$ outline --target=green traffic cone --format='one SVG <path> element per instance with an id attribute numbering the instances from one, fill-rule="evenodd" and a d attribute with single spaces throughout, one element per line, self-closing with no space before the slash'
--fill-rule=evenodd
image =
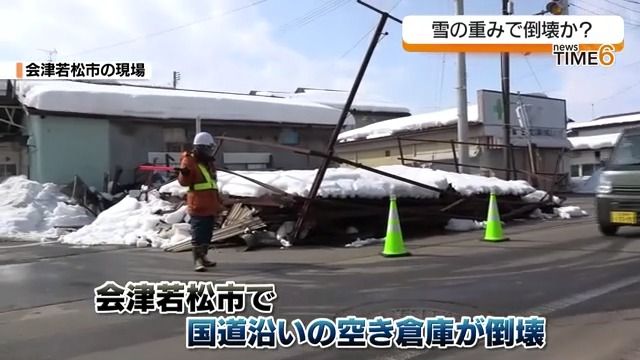
<path id="1" fill-rule="evenodd" d="M 405 249 L 404 242 L 399 220 L 397 208 L 396 198 L 393 194 L 390 198 L 390 202 L 388 222 L 384 247 L 382 255 L 386 257 L 399 257 L 412 255 Z"/>
<path id="2" fill-rule="evenodd" d="M 494 242 L 508 241 L 510 239 L 503 236 L 503 232 L 502 225 L 497 204 L 497 201 L 495 193 L 491 192 L 488 212 L 484 240 Z"/>

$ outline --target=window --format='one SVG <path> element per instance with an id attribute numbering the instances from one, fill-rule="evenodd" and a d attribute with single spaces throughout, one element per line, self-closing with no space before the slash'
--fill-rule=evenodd
<path id="1" fill-rule="evenodd" d="M 595 164 L 583 164 L 582 167 L 582 176 L 591 176 L 593 173 L 595 169 Z"/>
<path id="2" fill-rule="evenodd" d="M 279 137 L 279 143 L 285 145 L 298 145 L 300 141 L 299 138 L 299 134 L 295 130 L 289 129 L 284 129 L 280 132 Z"/>
<path id="3" fill-rule="evenodd" d="M 390 157 L 391 155 L 390 150 L 385 150 L 385 157 Z"/>
<path id="4" fill-rule="evenodd" d="M 572 165 L 571 168 L 571 177 L 580 177 L 580 165 Z"/>
<path id="5" fill-rule="evenodd" d="M 17 170 L 17 165 L 15 164 L 0 164 L 0 179 L 9 178 L 7 177 L 18 175 Z"/>

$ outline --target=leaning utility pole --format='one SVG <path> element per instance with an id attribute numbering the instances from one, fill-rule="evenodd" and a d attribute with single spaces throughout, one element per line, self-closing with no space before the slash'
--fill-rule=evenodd
<path id="1" fill-rule="evenodd" d="M 504 160 L 506 172 L 506 180 L 511 180 L 511 171 L 510 146 L 511 142 L 510 137 L 511 129 L 510 116 L 511 112 L 510 101 L 510 82 L 509 53 L 504 51 L 501 55 L 501 66 L 502 88 L 502 113 L 504 125 L 504 139 L 505 143 L 504 152 Z M 502 0 L 502 15 L 511 15 L 512 12 L 510 8 L 512 4 L 509 0 Z"/>
<path id="2" fill-rule="evenodd" d="M 467 173 L 465 165 L 469 163 L 468 138 L 468 120 L 466 68 L 466 55 L 463 51 L 458 54 L 458 120 L 457 127 L 458 135 L 460 160 L 459 163 L 461 164 L 460 169 L 462 173 Z M 464 9 L 463 0 L 455 0 L 456 6 L 456 15 L 464 15 Z"/>
<path id="3" fill-rule="evenodd" d="M 340 116 L 327 145 L 326 156 L 315 177 L 308 195 L 303 204 L 293 231 L 292 242 L 297 241 L 300 235 L 312 202 L 316 197 L 325 174 L 334 154 L 334 146 L 345 122 L 350 112 L 352 104 L 376 47 L 383 32 L 385 24 L 390 19 L 402 25 L 402 20 L 395 17 L 366 3 L 362 0 L 357 0 L 357 3 L 364 6 L 380 15 L 380 19 L 363 60 L 360 67 Z"/>

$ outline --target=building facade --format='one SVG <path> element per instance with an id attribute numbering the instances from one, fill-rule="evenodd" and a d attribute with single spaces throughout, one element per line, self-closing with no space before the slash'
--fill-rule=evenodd
<path id="1" fill-rule="evenodd" d="M 640 112 L 632 112 L 634 113 L 615 114 L 596 118 L 590 121 L 578 122 L 573 122 L 568 124 L 568 135 L 573 147 L 568 157 L 569 163 L 571 180 L 575 187 L 582 187 L 583 184 L 596 182 L 588 182 L 592 176 L 597 176 L 604 163 L 608 160 L 622 130 L 629 127 L 640 126 Z M 594 191 L 589 188 L 584 191 Z"/>
<path id="2" fill-rule="evenodd" d="M 336 150 L 339 156 L 371 166 L 401 164 L 419 166 L 449 171 L 457 171 L 467 165 L 465 172 L 487 176 L 507 177 L 505 156 L 504 127 L 502 123 L 499 92 L 480 90 L 478 94 L 478 105 L 468 106 L 469 129 L 468 136 L 468 163 L 460 164 L 460 145 L 455 143 L 457 139 L 457 108 L 434 113 L 420 114 L 384 121 L 368 126 L 343 132 Z M 563 177 L 567 177 L 564 155 L 571 146 L 566 137 L 566 105 L 564 100 L 538 96 L 512 94 L 511 136 L 512 154 L 509 168 L 518 170 L 516 179 L 535 180 L 540 187 L 550 189 Z M 530 174 L 539 174 L 533 179 Z"/>
<path id="3" fill-rule="evenodd" d="M 339 117 L 340 111 L 334 108 L 301 100 L 275 99 L 249 95 L 153 88 L 124 85 L 48 81 L 39 83 L 30 82 L 17 85 L 17 94 L 26 112 L 22 124 L 22 135 L 27 138 L 28 176 L 36 181 L 68 184 L 77 174 L 90 186 L 101 189 L 105 186 L 105 177 L 121 172 L 119 183 L 126 184 L 143 182 L 148 174 L 135 171 L 139 165 L 152 163 L 177 164 L 181 151 L 189 149 L 198 123 L 202 131 L 209 131 L 214 135 L 314 149 L 324 149 Z M 319 165 L 320 159 L 262 145 L 228 141 L 221 141 L 216 158 L 218 166 L 233 169 L 312 169 Z M 347 125 L 354 126 L 353 116 L 348 116 Z"/>

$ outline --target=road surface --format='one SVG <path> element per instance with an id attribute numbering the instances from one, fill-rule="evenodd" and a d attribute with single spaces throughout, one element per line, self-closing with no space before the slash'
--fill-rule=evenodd
<path id="1" fill-rule="evenodd" d="M 615 238 L 602 237 L 598 232 L 593 216 L 571 220 L 531 221 L 504 228 L 511 241 L 493 244 L 481 241 L 482 232 L 459 233 L 406 241 L 413 256 L 391 259 L 380 257 L 378 245 L 359 248 L 293 248 L 286 250 L 272 248 L 243 253 L 236 248 L 217 249 L 212 255 L 219 264 L 213 272 L 200 274 L 192 273 L 189 253 L 170 254 L 157 250 L 107 247 L 77 248 L 54 244 L 0 243 L 0 347 L 3 359 L 19 360 L 58 359 L 80 360 L 115 359 L 309 359 L 573 359 L 639 359 L 640 352 L 640 231 L 626 228 Z M 94 311 L 94 288 L 108 279 L 124 285 L 127 281 L 204 280 L 275 284 L 278 295 L 273 315 L 278 318 L 309 320 L 319 317 L 387 315 L 396 318 L 407 315 L 422 317 L 440 315 L 523 315 L 534 313 L 547 316 L 547 346 L 541 350 L 485 350 L 482 345 L 473 349 L 375 350 L 356 350 L 318 349 L 303 345 L 270 351 L 185 349 L 185 315 L 97 315 Z M 592 198 L 574 198 L 569 201 L 593 214 Z"/>

